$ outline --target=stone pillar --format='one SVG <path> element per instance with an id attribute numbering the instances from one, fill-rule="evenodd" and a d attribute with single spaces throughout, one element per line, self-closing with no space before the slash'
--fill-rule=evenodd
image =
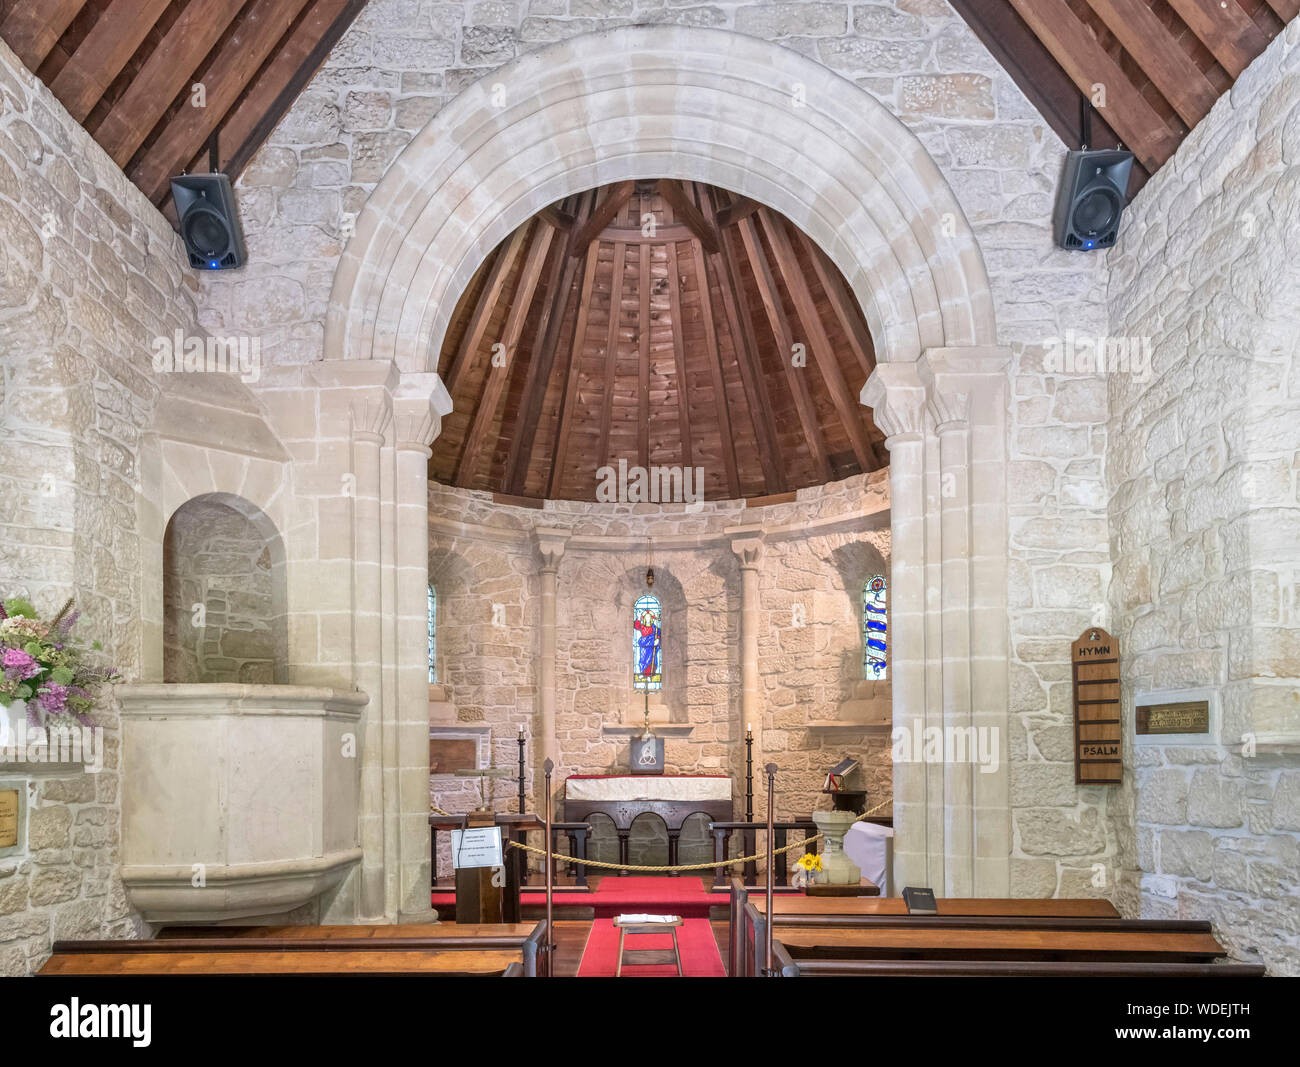
<path id="1" fill-rule="evenodd" d="M 544 780 L 540 769 L 548 758 L 558 767 L 560 763 L 556 727 L 557 694 L 556 689 L 557 573 L 570 534 L 565 530 L 538 529 L 534 533 L 535 543 L 540 556 L 540 657 L 538 663 L 538 713 L 532 738 L 533 780 L 535 784 Z M 534 810 L 542 810 L 542 800 L 534 788 Z"/>
<path id="2" fill-rule="evenodd" d="M 431 444 L 440 430 L 441 416 L 451 410 L 450 400 L 438 376 L 432 373 L 403 373 L 394 398 L 393 448 L 395 453 L 394 481 L 396 673 L 395 768 L 397 780 L 397 918 L 401 921 L 428 921 L 431 917 L 430 890 L 427 638 L 428 535 L 428 465 Z M 387 863 L 390 888 L 393 881 L 393 863 Z"/>
<path id="3" fill-rule="evenodd" d="M 925 764 L 913 757 L 920 749 L 926 722 L 926 696 L 925 463 L 927 419 L 924 388 L 912 364 L 880 363 L 863 389 L 863 402 L 872 407 L 874 420 L 885 434 L 890 457 L 891 544 L 889 602 L 889 628 L 894 751 L 894 883 L 899 886 L 932 886 L 930 866 L 930 798 Z"/>
<path id="4" fill-rule="evenodd" d="M 763 766 L 764 711 L 761 700 L 758 659 L 759 609 L 759 574 L 763 553 L 763 545 L 761 527 L 728 528 L 727 534 L 736 535 L 730 545 L 740 561 L 742 579 L 740 623 L 741 711 L 740 735 L 742 739 L 747 724 L 753 724 L 753 757 L 755 766 Z"/>
<path id="5" fill-rule="evenodd" d="M 960 638 L 954 633 L 953 655 L 965 657 L 969 674 L 953 676 L 954 700 L 969 702 L 969 723 L 992 759 L 986 764 L 972 765 L 968 790 L 971 819 L 971 894 L 996 898 L 1010 894 L 1011 817 L 1010 813 L 1008 635 L 1007 418 L 1009 353 L 1003 348 L 930 349 L 922 355 L 920 376 L 928 382 L 935 408 L 952 416 L 967 412 L 967 429 L 952 446 L 965 448 L 965 507 L 955 508 L 968 540 L 968 566 L 954 568 L 954 582 L 964 573 L 969 583 L 964 595 L 955 589 L 951 595 L 954 612 L 969 616 Z"/>

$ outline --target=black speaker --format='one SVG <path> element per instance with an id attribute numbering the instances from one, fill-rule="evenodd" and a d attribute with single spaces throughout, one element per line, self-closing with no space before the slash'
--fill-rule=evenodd
<path id="1" fill-rule="evenodd" d="M 206 270 L 234 269 L 245 265 L 247 254 L 230 181 L 227 175 L 218 173 L 177 176 L 171 179 L 171 190 L 179 221 L 179 231 L 187 251 L 191 267 Z"/>
<path id="2" fill-rule="evenodd" d="M 1083 150 L 1068 152 L 1053 220 L 1055 241 L 1066 250 L 1090 250 L 1110 247 L 1116 242 L 1121 214 L 1127 202 L 1126 192 L 1134 159 L 1133 153 L 1119 149 Z"/>

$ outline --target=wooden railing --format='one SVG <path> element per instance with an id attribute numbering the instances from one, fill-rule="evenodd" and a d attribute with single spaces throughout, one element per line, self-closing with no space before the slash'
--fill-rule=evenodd
<path id="1" fill-rule="evenodd" d="M 732 835 L 739 833 L 741 851 L 737 855 L 755 855 L 759 850 L 759 834 L 766 836 L 767 822 L 712 822 L 710 828 L 714 842 L 714 859 L 716 864 L 713 885 L 714 890 L 728 889 L 731 868 L 722 865 L 731 857 L 730 851 Z M 816 835 L 819 831 L 810 819 L 773 822 L 773 846 L 779 850 L 804 838 Z M 775 858 L 775 883 L 779 888 L 786 885 L 791 852 L 779 852 Z M 743 864 L 741 878 L 743 885 L 757 885 L 759 881 L 757 862 Z M 818 842 L 810 842 L 803 851 L 818 851 Z M 791 831 L 796 832 L 791 840 Z"/>

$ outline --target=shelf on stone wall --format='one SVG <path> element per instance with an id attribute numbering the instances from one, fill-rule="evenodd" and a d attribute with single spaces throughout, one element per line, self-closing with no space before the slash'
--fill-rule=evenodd
<path id="1" fill-rule="evenodd" d="M 814 731 L 845 731 L 863 731 L 888 730 L 892 728 L 892 722 L 858 722 L 843 720 L 815 720 L 804 724 L 805 728 Z"/>
<path id="2" fill-rule="evenodd" d="M 658 736 L 671 737 L 684 737 L 689 736 L 693 729 L 693 724 L 676 723 L 651 719 L 649 723 L 652 733 Z M 644 730 L 645 726 L 644 722 L 630 723 L 602 723 L 602 733 L 614 736 L 639 736 Z"/>

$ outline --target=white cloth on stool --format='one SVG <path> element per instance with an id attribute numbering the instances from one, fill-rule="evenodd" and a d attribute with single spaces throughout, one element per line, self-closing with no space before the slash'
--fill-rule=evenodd
<path id="1" fill-rule="evenodd" d="M 869 822 L 859 822 L 852 825 L 845 835 L 843 848 L 846 854 L 860 869 L 864 878 L 880 888 L 881 895 L 887 895 L 886 869 L 888 860 L 889 841 L 895 833 L 892 828 Z"/>

